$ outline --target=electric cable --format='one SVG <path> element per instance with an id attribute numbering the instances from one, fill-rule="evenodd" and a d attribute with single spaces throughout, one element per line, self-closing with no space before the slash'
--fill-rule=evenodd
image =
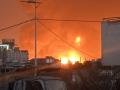
<path id="1" fill-rule="evenodd" d="M 43 27 L 44 25 L 44 29 L 45 28 L 55 36 L 63 42 L 65 43 L 72 48 L 78 51 L 79 51 L 85 55 L 86 55 L 94 59 L 98 58 L 96 57 L 95 57 L 79 49 L 73 46 L 73 45 L 66 41 L 54 32 L 48 27 L 42 23 L 40 23 Z"/>
<path id="2" fill-rule="evenodd" d="M 90 57 L 94 58 L 94 59 L 98 57 L 95 57 L 90 55 L 89 54 L 73 46 L 72 44 L 69 43 L 59 36 L 59 35 L 58 35 L 45 25 L 43 23 L 39 23 L 44 26 L 48 31 L 55 35 L 54 36 L 56 36 L 59 39 L 71 47 L 77 50 L 77 51 L 80 51 L 82 53 Z M 20 25 L 27 23 L 34 20 L 34 19 L 31 19 L 21 22 L 14 25 L 9 26 L 1 29 L 0 29 L 0 33 L 1 31 L 4 31 L 8 29 L 13 28 L 13 27 L 16 27 Z M 47 20 L 57 20 L 57 19 L 47 19 Z M 46 20 L 46 19 L 37 19 L 37 20 Z M 71 20 L 65 20 L 65 21 L 71 21 Z M 77 21 L 81 21 L 81 20 L 77 20 Z M 61 20 L 60 20 L 61 21 Z M 64 20 L 63 21 L 64 21 Z M 76 20 L 75 20 L 76 21 Z M 90 22 L 90 21 L 89 21 Z M 92 21 L 93 22 L 93 21 Z"/>
<path id="3" fill-rule="evenodd" d="M 101 20 L 86 20 L 74 19 L 54 19 L 50 18 L 52 19 L 38 19 L 36 20 L 47 21 L 54 21 L 67 22 L 98 22 L 99 23 L 103 21 Z"/>
<path id="4" fill-rule="evenodd" d="M 73 19 L 75 20 L 65 19 L 38 19 L 36 20 L 46 21 L 57 21 L 64 22 L 62 21 L 73 22 L 103 22 L 101 21 L 96 21 L 90 20 L 92 21 L 86 20 L 77 20 Z M 0 32 L 10 28 L 16 27 L 20 25 L 24 24 L 33 20 L 34 20 L 36 19 L 30 19 L 16 24 L 14 25 L 8 26 L 1 29 L 0 28 Z"/>
<path id="5" fill-rule="evenodd" d="M 12 25 L 11 26 L 5 27 L 1 29 L 0 28 L 0 32 L 4 31 L 8 29 L 13 28 L 18 26 L 29 22 L 35 19 L 28 19 L 30 20 L 26 20 L 22 22 Z"/>

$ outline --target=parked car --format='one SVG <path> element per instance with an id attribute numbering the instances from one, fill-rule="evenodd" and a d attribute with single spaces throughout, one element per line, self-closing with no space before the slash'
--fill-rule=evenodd
<path id="1" fill-rule="evenodd" d="M 13 83 L 15 84 L 12 84 L 12 89 L 9 90 L 67 90 L 66 83 L 61 79 L 57 77 L 42 76 L 40 76 L 36 78 L 28 79 L 18 80 Z"/>

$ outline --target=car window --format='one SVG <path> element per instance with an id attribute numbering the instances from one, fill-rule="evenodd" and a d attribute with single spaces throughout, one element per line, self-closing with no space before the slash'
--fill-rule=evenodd
<path id="1" fill-rule="evenodd" d="M 28 81 L 26 84 L 26 89 L 24 90 L 43 90 L 43 88 L 40 82 L 36 81 Z"/>
<path id="2" fill-rule="evenodd" d="M 44 90 L 40 82 L 36 81 L 26 80 L 19 80 L 16 82 L 15 83 L 13 87 L 13 90 Z"/>
<path id="3" fill-rule="evenodd" d="M 45 83 L 46 90 L 67 90 L 65 82 L 60 80 L 46 80 Z"/>

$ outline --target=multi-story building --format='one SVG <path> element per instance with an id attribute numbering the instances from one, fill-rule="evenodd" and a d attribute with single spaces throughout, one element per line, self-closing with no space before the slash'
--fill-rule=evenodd
<path id="1" fill-rule="evenodd" d="M 6 57 L 6 53 L 9 48 L 9 45 L 5 44 L 0 44 L 0 65 L 2 65 L 5 61 Z"/>
<path id="2" fill-rule="evenodd" d="M 15 47 L 15 40 L 11 39 L 12 40 L 7 39 L 3 39 L 2 42 L 2 44 L 0 44 L 0 64 L 4 64 L 15 63 L 26 63 L 28 60 L 28 51 L 26 50 L 20 50 L 19 47 Z"/>
<path id="3" fill-rule="evenodd" d="M 102 36 L 101 34 L 102 41 L 101 39 L 102 43 L 102 64 L 106 66 L 113 66 L 120 65 L 120 17 L 114 17 L 112 18 L 107 18 L 103 20 L 101 27 L 102 30 L 101 31 Z"/>

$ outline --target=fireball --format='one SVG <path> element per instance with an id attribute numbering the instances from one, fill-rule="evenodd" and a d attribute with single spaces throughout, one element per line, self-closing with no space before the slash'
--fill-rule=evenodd
<path id="1" fill-rule="evenodd" d="M 77 38 L 76 36 L 75 42 L 76 44 L 80 44 L 81 40 L 82 39 L 78 36 Z"/>
<path id="2" fill-rule="evenodd" d="M 73 64 L 75 64 L 77 62 L 83 63 L 84 61 L 82 57 L 79 53 L 72 50 L 72 51 L 67 52 L 67 55 L 65 56 L 61 56 L 61 63 L 64 64 L 68 64 L 69 62 Z"/>
<path id="3" fill-rule="evenodd" d="M 68 64 L 68 62 L 69 62 L 67 57 L 61 57 L 61 63 L 64 64 Z"/>

